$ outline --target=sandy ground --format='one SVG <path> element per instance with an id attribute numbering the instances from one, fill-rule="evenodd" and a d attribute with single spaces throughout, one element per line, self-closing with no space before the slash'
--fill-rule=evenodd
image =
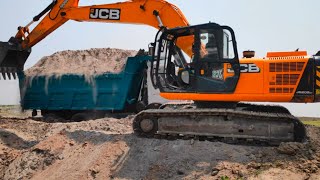
<path id="1" fill-rule="evenodd" d="M 320 129 L 312 126 L 307 126 L 310 141 L 306 143 L 286 143 L 276 147 L 233 145 L 217 142 L 189 140 L 180 140 L 170 141 L 166 140 L 138 138 L 133 134 L 131 125 L 134 115 L 130 115 L 122 119 L 106 118 L 81 122 L 55 123 L 44 122 L 41 118 L 33 119 L 29 118 L 30 112 L 19 114 L 19 110 L 8 107 L 1 107 L 0 112 L 0 179 L 68 179 L 72 180 L 81 179 L 223 179 L 320 179 L 320 139 Z M 26 72 L 28 76 L 45 75 L 60 75 L 66 73 L 84 74 L 89 76 L 105 72 L 118 72 L 122 70 L 127 57 L 135 55 L 136 51 L 130 51 L 106 48 L 108 49 L 95 49 L 75 51 L 63 51 L 44 58 Z M 151 95 L 157 94 L 156 91 L 150 91 Z"/>
<path id="2" fill-rule="evenodd" d="M 107 118 L 82 122 L 60 123 L 47 123 L 42 121 L 26 118 L 25 114 L 14 119 L 11 111 L 11 118 L 7 118 L 9 113 L 2 110 L 0 124 L 0 179 L 227 179 L 280 179 L 320 179 L 319 169 L 320 165 L 320 128 L 307 126 L 310 142 L 302 144 L 298 143 L 288 143 L 275 147 L 233 145 L 217 142 L 186 140 L 177 140 L 173 141 L 154 139 L 139 138 L 132 134 L 131 126 L 133 115 L 121 119 Z"/>

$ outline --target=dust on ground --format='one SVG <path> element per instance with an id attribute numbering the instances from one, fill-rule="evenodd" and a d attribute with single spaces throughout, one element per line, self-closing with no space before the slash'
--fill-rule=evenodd
<path id="1" fill-rule="evenodd" d="M 30 77 L 39 76 L 57 76 L 65 74 L 78 74 L 82 75 L 91 76 L 100 74 L 108 72 L 115 73 L 119 73 L 123 69 L 128 57 L 137 55 L 137 51 L 133 50 L 127 50 L 112 48 L 93 48 L 86 50 L 69 50 L 57 52 L 49 56 L 46 56 L 41 59 L 32 67 L 26 70 L 25 74 Z"/>
<path id="2" fill-rule="evenodd" d="M 81 122 L 57 123 L 49 123 L 28 118 L 24 119 L 2 117 L 0 121 L 0 179 L 134 179 L 257 179 L 320 179 L 319 169 L 320 165 L 320 129 L 312 126 L 307 126 L 310 143 L 285 143 L 277 147 L 237 145 L 232 145 L 219 142 L 214 142 L 191 140 L 177 140 L 171 141 L 159 139 L 149 139 L 136 137 L 133 133 L 131 126 L 134 115 L 130 115 L 122 119 L 106 118 Z"/>

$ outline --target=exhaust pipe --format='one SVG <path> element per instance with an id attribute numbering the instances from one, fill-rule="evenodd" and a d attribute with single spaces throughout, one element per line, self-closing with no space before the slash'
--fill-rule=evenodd
<path id="1" fill-rule="evenodd" d="M 24 65 L 31 52 L 31 48 L 26 49 L 22 49 L 20 45 L 19 44 L 14 42 L 16 38 L 12 38 L 7 42 L 0 42 L 0 78 L 2 74 L 2 78 L 6 80 L 7 76 L 10 80 L 12 76 L 15 80 L 17 78 L 16 73 L 24 70 Z"/>

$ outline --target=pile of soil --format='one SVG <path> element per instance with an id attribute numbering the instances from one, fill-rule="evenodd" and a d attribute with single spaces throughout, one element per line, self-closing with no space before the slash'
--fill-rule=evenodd
<path id="1" fill-rule="evenodd" d="M 214 142 L 191 140 L 177 140 L 171 141 L 160 139 L 150 139 L 140 138 L 134 135 L 131 127 L 134 116 L 131 115 L 121 119 L 116 119 L 112 117 L 82 122 L 50 123 L 38 120 L 0 117 L 0 179 L 105 179 L 228 179 L 275 179 L 320 179 L 320 128 L 307 126 L 308 135 L 310 139 L 308 143 L 283 143 L 279 147 L 261 146 L 233 145 L 220 142 Z"/>
<path id="2" fill-rule="evenodd" d="M 100 74 L 107 72 L 118 73 L 123 69 L 128 57 L 137 55 L 137 51 L 133 50 L 127 50 L 111 48 L 94 48 L 87 50 L 69 50 L 57 52 L 49 56 L 44 57 L 37 63 L 32 67 L 26 70 L 25 72 L 27 76 L 51 76 L 53 75 L 58 76 L 64 74 L 79 74 L 89 76 Z"/>

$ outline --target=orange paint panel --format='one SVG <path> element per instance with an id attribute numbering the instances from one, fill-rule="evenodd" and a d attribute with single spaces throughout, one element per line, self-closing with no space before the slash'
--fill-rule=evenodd
<path id="1" fill-rule="evenodd" d="M 190 93 L 160 93 L 160 96 L 167 99 L 172 100 L 186 100 L 207 101 L 223 101 L 227 102 L 242 101 L 263 102 L 290 102 L 292 98 L 292 95 L 284 94 L 275 94 L 271 96 L 270 95 L 260 94 L 210 94 Z"/>
<path id="2" fill-rule="evenodd" d="M 240 73 L 240 78 L 237 86 L 235 92 L 231 94 L 187 93 L 159 93 L 163 97 L 172 100 L 187 100 L 210 101 L 241 101 L 264 102 L 291 102 L 297 87 L 300 81 L 305 68 L 306 68 L 309 58 L 291 59 L 290 58 L 285 60 L 253 59 L 244 59 L 240 60 L 240 64 L 248 64 L 253 63 L 257 65 L 260 69 L 260 73 Z M 279 67 L 277 72 L 269 72 L 271 63 L 282 63 L 286 65 L 282 66 L 281 64 L 281 72 Z M 293 62 L 294 62 L 295 68 L 291 68 L 292 71 L 288 70 L 284 67 Z M 228 67 L 226 64 L 224 72 L 225 73 Z M 306 103 L 310 101 L 310 99 L 305 99 Z M 298 68 L 298 65 L 301 65 L 301 68 Z"/>
<path id="3" fill-rule="evenodd" d="M 295 92 L 302 77 L 304 71 L 307 65 L 307 63 L 309 59 L 307 58 L 299 58 L 293 57 L 291 58 L 287 56 L 285 60 L 273 60 L 267 59 L 265 62 L 265 77 L 269 77 L 264 80 L 265 88 L 264 92 L 270 96 L 272 96 L 276 94 L 289 94 L 293 97 Z"/>
<path id="4" fill-rule="evenodd" d="M 170 29 L 171 28 L 189 26 L 189 23 L 179 8 L 168 2 L 163 0 L 149 0 L 147 1 L 132 1 L 122 2 L 111 4 L 99 5 L 82 7 L 72 8 L 65 10 L 66 14 L 65 18 L 72 20 L 81 21 L 90 21 L 110 23 L 120 23 L 133 24 L 148 25 L 153 27 L 159 30 L 159 23 L 156 18 L 153 14 L 154 10 L 158 11 L 161 19 L 164 26 Z M 90 19 L 89 14 L 91 8 L 112 9 L 120 9 L 121 11 L 120 20 L 100 19 Z M 191 57 L 192 53 L 192 45 L 194 40 L 192 36 L 188 36 L 177 39 L 177 45 L 185 52 Z M 143 4 L 144 6 L 144 11 L 139 7 Z"/>
<path id="5" fill-rule="evenodd" d="M 240 60 L 240 64 L 255 64 L 260 70 L 260 72 L 258 73 L 241 72 L 237 87 L 236 86 L 235 94 L 263 94 L 264 88 L 263 80 L 264 78 L 264 61 L 260 59 L 256 59 L 248 58 L 246 59 L 242 59 Z"/>
<path id="6" fill-rule="evenodd" d="M 267 58 L 276 57 L 281 57 L 296 56 L 307 56 L 307 52 L 305 51 L 295 51 L 291 52 L 268 52 L 267 54 Z"/>

